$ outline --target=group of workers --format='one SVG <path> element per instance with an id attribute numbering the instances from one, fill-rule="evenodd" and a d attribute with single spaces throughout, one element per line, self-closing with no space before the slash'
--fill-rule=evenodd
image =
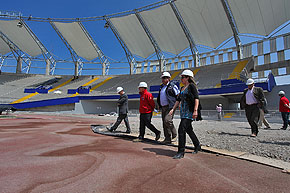
<path id="1" fill-rule="evenodd" d="M 164 72 L 161 76 L 162 82 L 157 99 L 159 110 L 161 110 L 164 136 L 163 144 L 169 144 L 177 140 L 177 132 L 173 122 L 173 117 L 177 108 L 180 107 L 180 117 L 181 119 L 178 130 L 178 149 L 177 154 L 172 158 L 176 159 L 180 159 L 184 157 L 186 138 L 186 132 L 189 136 L 194 144 L 194 154 L 201 150 L 201 146 L 199 141 L 193 130 L 192 123 L 198 116 L 199 96 L 196 83 L 195 84 L 194 75 L 192 71 L 187 69 L 183 71 L 180 76 L 181 82 L 184 86 L 179 90 L 177 86 L 170 80 L 171 76 L 169 72 Z M 245 109 L 247 119 L 251 127 L 252 137 L 258 136 L 259 120 L 262 121 L 261 114 L 263 118 L 266 110 L 265 99 L 262 88 L 256 87 L 255 88 L 253 79 L 248 79 L 246 83 L 248 88 L 244 90 L 240 103 L 242 109 Z M 151 130 L 155 135 L 156 142 L 160 139 L 161 133 L 151 122 L 152 117 L 155 107 L 155 103 L 152 94 L 147 90 L 148 86 L 146 82 L 140 82 L 138 87 L 140 96 L 140 104 L 139 109 L 140 115 L 139 134 L 138 138 L 133 140 L 135 142 L 142 142 L 144 139 L 145 131 L 145 127 Z M 120 97 L 117 103 L 119 108 L 119 115 L 115 123 L 112 127 L 106 127 L 111 132 L 115 131 L 123 119 L 127 128 L 126 133 L 130 133 L 131 131 L 128 119 L 128 97 L 125 93 L 123 87 L 118 87 L 117 92 L 120 96 Z M 280 101 L 280 112 L 281 112 L 284 124 L 282 129 L 286 129 L 288 124 L 290 125 L 289 117 L 290 107 L 289 102 L 285 95 L 284 91 L 279 91 Z M 222 104 L 218 104 L 216 108 L 218 112 L 218 119 L 221 120 L 221 116 Z"/>
<path id="2" fill-rule="evenodd" d="M 164 72 L 161 76 L 162 82 L 157 99 L 158 106 L 161 111 L 164 135 L 165 139 L 161 142 L 164 144 L 169 144 L 177 140 L 177 132 L 173 122 L 173 117 L 176 110 L 180 105 L 180 113 L 181 121 L 178 130 L 178 153 L 172 158 L 179 159 L 184 157 L 186 138 L 186 133 L 189 135 L 195 147 L 193 153 L 198 153 L 201 149 L 200 143 L 193 130 L 192 122 L 198 115 L 199 97 L 196 84 L 194 80 L 194 73 L 190 70 L 184 70 L 180 76 L 181 82 L 184 86 L 179 90 L 177 86 L 170 80 L 171 76 L 169 72 Z M 144 140 L 145 131 L 145 127 L 149 128 L 155 135 L 155 139 L 157 142 L 160 138 L 161 133 L 151 122 L 152 117 L 155 107 L 155 103 L 152 94 L 147 90 L 148 86 L 146 82 L 140 82 L 138 87 L 140 96 L 140 104 L 139 108 L 140 116 L 139 134 L 138 138 L 133 140 L 135 142 L 140 142 Z M 131 131 L 127 115 L 128 111 L 128 97 L 125 93 L 122 87 L 118 87 L 117 91 L 120 96 L 120 98 L 117 103 L 119 108 L 119 115 L 116 122 L 112 127 L 106 127 L 111 132 L 115 131 L 120 123 L 124 120 L 127 128 L 126 133 L 130 133 Z"/>

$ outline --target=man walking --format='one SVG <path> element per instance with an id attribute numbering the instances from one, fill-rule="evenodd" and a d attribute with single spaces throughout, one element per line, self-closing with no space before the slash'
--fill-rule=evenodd
<path id="1" fill-rule="evenodd" d="M 245 109 L 247 119 L 251 127 L 251 131 L 252 133 L 251 137 L 256 137 L 259 131 L 258 130 L 258 125 L 260 113 L 260 109 L 262 109 L 264 104 L 264 96 L 263 89 L 258 87 L 255 87 L 254 84 L 254 80 L 252 79 L 248 79 L 246 83 L 246 84 L 248 87 L 249 88 L 245 89 L 242 97 L 240 102 L 241 104 L 241 108 L 244 109 Z"/>
<path id="2" fill-rule="evenodd" d="M 173 119 L 174 113 L 172 115 L 168 114 L 173 107 L 176 101 L 177 96 L 180 92 L 177 86 L 171 81 L 170 80 L 171 76 L 169 72 L 163 72 L 162 77 L 161 75 L 162 82 L 157 99 L 157 102 L 162 112 L 162 118 L 164 134 L 165 139 L 161 142 L 164 144 L 170 144 L 171 142 L 176 140 L 177 133 L 175 127 L 173 123 Z"/>
<path id="3" fill-rule="evenodd" d="M 135 142 L 139 142 L 143 141 L 145 133 L 145 126 L 149 128 L 152 132 L 154 132 L 156 136 L 155 139 L 157 142 L 160 137 L 161 132 L 155 128 L 155 126 L 151 123 L 152 115 L 153 112 L 155 107 L 155 103 L 153 99 L 153 95 L 149 92 L 147 90 L 147 83 L 145 82 L 140 82 L 139 85 L 140 103 L 139 109 L 140 115 L 140 119 L 139 134 L 138 138 L 133 140 Z"/>
<path id="4" fill-rule="evenodd" d="M 280 97 L 279 107 L 279 111 L 281 112 L 283 123 L 283 127 L 280 129 L 285 130 L 286 130 L 289 123 L 290 126 L 289 116 L 290 108 L 289 100 L 285 97 L 285 92 L 283 91 L 281 91 L 278 93 Z"/>
<path id="5" fill-rule="evenodd" d="M 117 103 L 119 110 L 119 115 L 117 119 L 117 120 L 114 125 L 110 128 L 107 127 L 107 129 L 111 132 L 115 131 L 122 121 L 123 119 L 127 128 L 126 133 L 130 133 L 131 132 L 128 117 L 127 115 L 128 111 L 128 97 L 125 93 L 122 87 L 117 87 L 117 92 L 120 96 L 120 97 Z"/>

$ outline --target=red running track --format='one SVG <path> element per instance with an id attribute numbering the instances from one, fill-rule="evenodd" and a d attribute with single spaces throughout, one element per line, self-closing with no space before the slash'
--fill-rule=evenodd
<path id="1" fill-rule="evenodd" d="M 70 117 L 35 115 L 19 115 L 16 119 L 0 119 L 0 193 L 29 192 L 78 193 L 102 193 L 123 192 L 127 193 L 156 192 L 183 192 L 259 192 L 263 193 L 270 192 L 289 192 L 290 175 L 281 172 L 281 170 L 250 162 L 202 152 L 194 155 L 188 151 L 184 159 L 178 160 L 171 159 L 177 148 L 149 143 L 135 143 L 128 139 L 94 134 L 90 129 L 90 124 L 105 124 L 101 119 L 90 119 Z"/>

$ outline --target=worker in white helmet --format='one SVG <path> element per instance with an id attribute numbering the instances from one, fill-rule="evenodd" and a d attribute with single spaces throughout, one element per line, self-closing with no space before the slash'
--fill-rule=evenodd
<path id="1" fill-rule="evenodd" d="M 180 113 L 181 121 L 179 125 L 178 132 L 178 150 L 177 154 L 172 158 L 176 159 L 180 159 L 184 157 L 186 138 L 186 133 L 188 134 L 192 141 L 194 145 L 195 149 L 193 153 L 198 153 L 201 149 L 200 143 L 198 139 L 193 130 L 192 123 L 194 119 L 198 116 L 199 96 L 195 81 L 194 80 L 193 72 L 190 70 L 184 70 L 181 75 L 181 82 L 183 83 L 184 87 L 182 87 L 179 95 L 175 104 L 173 108 L 170 112 L 169 112 L 171 116 L 175 110 L 180 106 Z"/>
<path id="2" fill-rule="evenodd" d="M 279 109 L 279 110 L 281 113 L 282 118 L 283 122 L 283 127 L 280 129 L 285 130 L 286 130 L 288 125 L 290 125 L 289 116 L 290 110 L 290 106 L 289 101 L 285 96 L 285 92 L 283 91 L 279 91 L 278 95 L 280 96 Z"/>
<path id="3" fill-rule="evenodd" d="M 146 82 L 140 82 L 138 87 L 140 96 L 140 104 L 139 108 L 140 116 L 139 135 L 138 138 L 133 140 L 135 142 L 140 142 L 144 140 L 145 130 L 145 126 L 149 128 L 152 132 L 154 132 L 156 136 L 155 139 L 157 141 L 159 140 L 161 132 L 155 128 L 155 127 L 151 122 L 153 112 L 155 108 L 155 103 L 153 99 L 153 95 L 151 93 L 147 91 L 147 87 L 148 87 Z"/>
<path id="4" fill-rule="evenodd" d="M 180 92 L 178 88 L 174 83 L 174 82 L 170 81 L 171 76 L 169 72 L 163 72 L 160 78 L 162 79 L 162 83 L 160 87 L 159 92 L 157 99 L 157 101 L 158 105 L 161 110 L 162 114 L 162 119 L 164 134 L 165 139 L 161 142 L 164 144 L 169 144 L 173 141 L 176 141 L 177 134 L 173 121 L 173 114 L 169 115 L 170 110 L 172 109 L 176 101 L 177 96 Z"/>
<path id="5" fill-rule="evenodd" d="M 251 133 L 252 131 L 251 137 L 256 137 L 259 131 L 258 130 L 258 126 L 260 114 L 260 109 L 264 108 L 265 101 L 265 97 L 263 91 L 263 89 L 259 87 L 255 87 L 254 84 L 255 83 L 253 79 L 249 78 L 245 84 L 249 87 L 244 90 L 243 95 L 240 102 L 242 110 L 243 109 L 245 109 L 247 119 L 251 127 Z"/>
<path id="6" fill-rule="evenodd" d="M 118 117 L 115 123 L 111 128 L 107 127 L 107 129 L 111 132 L 115 131 L 122 121 L 123 119 L 127 128 L 126 133 L 130 133 L 131 131 L 127 114 L 128 112 L 128 97 L 125 93 L 123 88 L 121 87 L 117 87 L 117 92 L 120 96 L 120 97 L 117 103 L 118 107 L 118 112 L 119 110 Z"/>

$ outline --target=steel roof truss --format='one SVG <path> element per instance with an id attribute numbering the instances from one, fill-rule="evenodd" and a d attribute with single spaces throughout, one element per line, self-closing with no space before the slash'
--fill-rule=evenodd
<path id="1" fill-rule="evenodd" d="M 81 72 L 83 67 L 83 63 L 80 57 L 79 57 L 71 46 L 61 33 L 58 29 L 54 23 L 55 22 L 50 21 L 50 23 L 51 25 L 58 35 L 69 51 L 71 55 L 73 61 L 75 65 L 75 76 L 81 75 Z"/>
<path id="2" fill-rule="evenodd" d="M 130 67 L 130 74 L 134 74 L 136 73 L 137 63 L 136 59 L 135 58 L 129 49 L 126 44 L 122 39 L 117 30 L 111 21 L 108 17 L 104 17 L 105 20 L 108 25 L 116 37 L 123 49 L 124 49 L 126 56 L 127 59 Z"/>
<path id="3" fill-rule="evenodd" d="M 103 53 L 101 49 L 99 47 L 95 42 L 81 22 L 78 22 L 78 23 L 85 34 L 92 45 L 96 51 L 98 55 L 100 62 L 101 60 L 103 72 L 102 74 L 104 75 L 108 75 L 109 73 L 110 63 L 108 59 Z"/>
<path id="4" fill-rule="evenodd" d="M 242 59 L 243 58 L 242 54 L 241 45 L 241 41 L 239 37 L 239 34 L 237 26 L 231 10 L 230 8 L 227 0 L 221 0 L 221 2 L 222 4 L 228 19 L 233 32 L 234 38 L 236 44 L 238 59 Z"/>
<path id="5" fill-rule="evenodd" d="M 193 38 L 184 21 L 181 15 L 174 2 L 175 1 L 171 1 L 170 4 L 171 7 L 181 26 L 188 40 L 190 47 L 191 53 L 192 51 L 193 58 L 195 58 L 194 63 L 194 67 L 197 67 L 199 63 L 199 53 Z"/>
<path id="6" fill-rule="evenodd" d="M 136 11 L 135 14 L 138 20 L 146 33 L 152 44 L 155 50 L 157 57 L 159 61 L 159 71 L 165 71 L 166 63 L 166 59 L 163 53 L 154 37 L 150 31 L 150 30 L 146 24 L 142 17 L 138 11 Z"/>
<path id="7" fill-rule="evenodd" d="M 3 40 L 9 47 L 10 48 L 13 55 L 16 60 L 18 60 L 20 57 L 21 59 L 25 58 L 24 63 L 25 61 L 26 66 L 21 69 L 21 71 L 25 71 L 25 69 L 27 74 L 30 70 L 31 62 L 31 58 L 27 54 L 17 47 L 17 45 L 12 42 L 7 36 L 0 31 L 0 36 Z"/>

